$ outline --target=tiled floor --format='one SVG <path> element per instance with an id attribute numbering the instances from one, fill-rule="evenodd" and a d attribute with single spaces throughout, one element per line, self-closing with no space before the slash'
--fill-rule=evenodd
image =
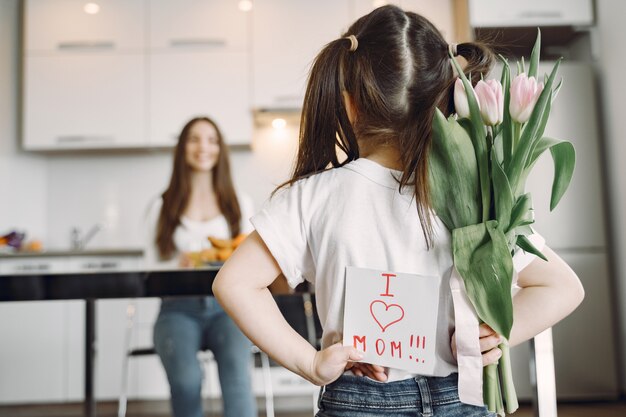
<path id="1" fill-rule="evenodd" d="M 626 400 L 617 402 L 575 403 L 559 404 L 558 411 L 558 417 L 626 417 Z M 82 404 L 76 404 L 48 405 L 0 406 L 0 417 L 77 417 L 82 416 Z M 169 408 L 167 402 L 163 401 L 130 402 L 127 417 L 164 417 L 169 416 Z M 107 402 L 98 404 L 98 417 L 113 417 L 117 415 L 117 403 Z M 275 417 L 312 417 L 312 412 L 304 411 L 302 412 L 277 412 Z M 532 407 L 523 404 L 513 417 L 533 417 Z M 210 414 L 206 413 L 206 417 L 220 417 L 217 413 Z M 258 417 L 265 417 L 262 412 Z"/>

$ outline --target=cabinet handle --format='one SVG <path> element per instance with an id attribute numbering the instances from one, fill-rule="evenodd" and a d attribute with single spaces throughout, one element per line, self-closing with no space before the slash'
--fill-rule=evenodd
<path id="1" fill-rule="evenodd" d="M 226 47 L 227 43 L 225 39 L 213 38 L 184 38 L 180 39 L 170 39 L 170 46 L 174 48 L 181 47 Z"/>
<path id="2" fill-rule="evenodd" d="M 547 18 L 555 19 L 559 19 L 563 18 L 563 13 L 557 10 L 549 11 L 550 10 L 544 11 L 531 11 L 529 10 L 518 13 L 518 18 L 524 19 Z"/>
<path id="3" fill-rule="evenodd" d="M 115 142 L 115 136 L 80 135 L 62 135 L 56 137 L 56 141 L 60 144 L 65 143 L 79 143 L 88 142 L 92 143 L 96 142 L 105 143 L 110 143 Z"/>
<path id="4" fill-rule="evenodd" d="M 275 96 L 274 101 L 279 103 L 286 102 L 291 102 L 296 101 L 300 102 L 303 100 L 303 96 L 297 95 L 281 95 L 279 96 Z"/>
<path id="5" fill-rule="evenodd" d="M 72 42 L 61 42 L 57 44 L 58 49 L 63 50 L 75 50 L 80 49 L 95 50 L 110 49 L 114 49 L 115 43 L 111 41 L 76 41 Z"/>
<path id="6" fill-rule="evenodd" d="M 17 271 L 46 271 L 50 270 L 50 265 L 48 264 L 25 264 L 21 265 L 18 265 L 16 268 Z"/>

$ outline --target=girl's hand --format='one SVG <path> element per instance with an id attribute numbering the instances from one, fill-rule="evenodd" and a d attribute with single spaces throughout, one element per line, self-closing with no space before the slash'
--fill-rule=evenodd
<path id="1" fill-rule="evenodd" d="M 311 381 L 320 386 L 326 385 L 338 379 L 350 363 L 361 359 L 365 356 L 356 349 L 350 346 L 343 346 L 340 342 L 333 345 L 316 353 L 311 366 L 312 368 L 310 371 Z"/>
<path id="2" fill-rule="evenodd" d="M 375 380 L 383 382 L 387 380 L 387 376 L 388 368 L 383 367 L 383 366 L 366 363 L 352 362 L 347 364 L 346 370 L 351 370 L 353 374 L 364 377 L 368 377 Z"/>
<path id="3" fill-rule="evenodd" d="M 479 339 L 482 356 L 483 366 L 496 363 L 502 355 L 502 351 L 497 346 L 503 342 L 503 338 L 498 334 L 489 326 L 485 323 L 482 323 L 479 327 Z M 451 341 L 451 347 L 454 358 L 457 358 L 456 344 L 455 333 L 452 334 Z"/>

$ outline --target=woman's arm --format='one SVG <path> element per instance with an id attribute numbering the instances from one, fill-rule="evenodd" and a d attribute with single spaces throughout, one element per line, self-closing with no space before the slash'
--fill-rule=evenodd
<path id="1" fill-rule="evenodd" d="M 341 375 L 349 361 L 363 358 L 356 349 L 337 344 L 319 352 L 289 326 L 277 306 L 268 288 L 281 272 L 280 268 L 257 232 L 252 232 L 237 249 L 221 269 L 213 284 L 213 293 L 226 311 L 252 342 L 283 366 L 317 385 L 323 385 L 331 382 Z"/>
<path id="2" fill-rule="evenodd" d="M 556 253 L 546 246 L 541 252 L 547 257 L 548 263 L 538 258 L 532 262 L 518 274 L 518 286 L 522 288 L 517 292 L 513 299 L 514 313 L 514 322 L 509 343 L 511 347 L 531 338 L 560 321 L 572 312 L 582 301 L 584 297 L 584 290 L 576 274 Z"/>

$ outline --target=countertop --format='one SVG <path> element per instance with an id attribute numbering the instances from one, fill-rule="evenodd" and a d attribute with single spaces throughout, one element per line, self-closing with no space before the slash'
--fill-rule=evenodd
<path id="1" fill-rule="evenodd" d="M 0 252 L 0 259 L 5 258 L 5 259 L 46 257 L 86 257 L 90 256 L 99 257 L 139 257 L 143 256 L 143 248 L 103 248 L 101 249 L 88 249 L 82 250 L 60 249 L 54 249 L 37 252 Z"/>

